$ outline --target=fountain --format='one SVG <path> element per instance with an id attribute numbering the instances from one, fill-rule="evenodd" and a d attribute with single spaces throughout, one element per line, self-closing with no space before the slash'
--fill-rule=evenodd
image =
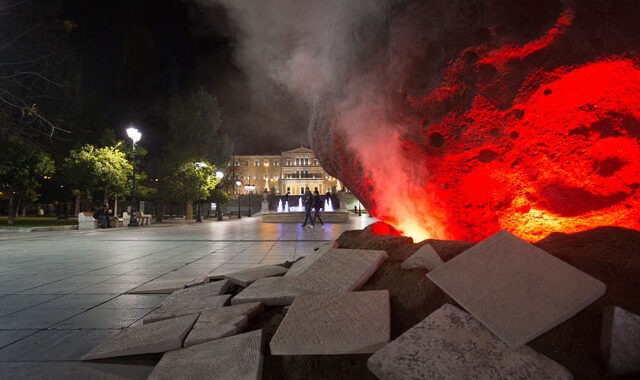
<path id="1" fill-rule="evenodd" d="M 264 213 L 263 216 L 262 222 L 267 223 L 302 223 L 305 217 L 305 208 L 303 204 L 302 196 L 299 196 L 297 202 L 294 200 L 294 206 L 289 206 L 289 200 L 279 199 L 276 209 L 271 212 Z M 349 219 L 349 213 L 344 211 L 334 210 L 332 199 L 330 197 L 326 197 L 322 211 L 322 220 L 329 223 L 346 223 Z"/>

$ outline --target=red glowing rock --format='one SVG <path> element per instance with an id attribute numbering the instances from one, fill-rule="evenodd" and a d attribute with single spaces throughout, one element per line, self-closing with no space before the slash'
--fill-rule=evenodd
<path id="1" fill-rule="evenodd" d="M 503 228 L 529 241 L 536 241 L 553 232 L 573 233 L 604 225 L 640 229 L 640 63 L 638 42 L 633 46 L 633 37 L 614 34 L 609 45 L 598 37 L 613 32 L 611 20 L 597 19 L 599 10 L 588 1 L 579 2 L 559 13 L 554 25 L 538 38 L 520 44 L 495 42 L 508 40 L 507 36 L 485 38 L 484 43 L 467 48 L 443 70 L 441 85 L 422 94 L 407 95 L 404 89 L 394 96 L 365 97 L 365 101 L 340 100 L 337 105 L 319 109 L 311 129 L 316 153 L 329 172 L 340 179 L 356 194 L 372 215 L 419 241 L 428 238 L 480 241 Z M 629 9 L 607 10 L 631 19 L 640 14 L 639 6 L 626 3 Z M 636 33 L 630 21 L 614 31 Z M 361 91 L 356 86 L 348 85 L 346 93 Z"/>

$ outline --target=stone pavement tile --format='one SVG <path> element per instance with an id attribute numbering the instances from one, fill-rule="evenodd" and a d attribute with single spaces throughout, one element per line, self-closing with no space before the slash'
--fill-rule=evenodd
<path id="1" fill-rule="evenodd" d="M 0 347 L 3 347 L 19 340 L 29 335 L 33 334 L 40 330 L 0 330 Z"/>
<path id="2" fill-rule="evenodd" d="M 69 294 L 49 301 L 37 306 L 40 308 L 53 309 L 86 309 L 94 307 L 116 296 L 118 294 Z"/>
<path id="3" fill-rule="evenodd" d="M 122 294 L 98 306 L 97 309 L 108 308 L 117 309 L 121 308 L 134 309 L 152 309 L 158 307 L 163 302 L 167 295 L 157 294 Z"/>
<path id="4" fill-rule="evenodd" d="M 132 270 L 127 268 L 122 268 L 114 267 L 116 268 L 107 267 L 103 268 L 92 271 L 91 273 L 100 274 L 110 274 L 115 276 L 120 275 L 124 275 L 130 272 Z"/>
<path id="5" fill-rule="evenodd" d="M 117 329 L 129 326 L 151 311 L 148 309 L 113 309 L 95 308 L 58 323 L 51 328 L 56 329 Z"/>
<path id="6" fill-rule="evenodd" d="M 428 243 L 419 249 L 412 255 L 408 258 L 401 264 L 401 268 L 407 270 L 421 268 L 426 269 L 430 271 L 445 263 L 440 257 L 436 251 Z"/>
<path id="7" fill-rule="evenodd" d="M 534 246 L 502 230 L 428 273 L 427 277 L 435 283 L 473 316 L 512 348 L 519 347 L 568 319 L 603 295 L 606 289 L 605 284 Z"/>
<path id="8" fill-rule="evenodd" d="M 389 257 L 385 251 L 377 250 L 343 249 L 331 249 L 321 256 L 297 277 L 309 283 L 314 290 L 323 291 L 351 291 L 359 289 L 375 272 L 382 263 Z"/>
<path id="9" fill-rule="evenodd" d="M 290 305 L 297 296 L 320 293 L 324 292 L 309 288 L 309 284 L 302 281 L 297 277 L 271 277 L 257 280 L 239 293 L 231 300 L 231 304 L 234 305 L 252 302 L 261 302 L 269 306 L 281 306 Z"/>
<path id="10" fill-rule="evenodd" d="M 34 288 L 21 291 L 19 294 L 60 294 L 58 295 L 69 294 L 91 285 L 85 283 L 81 284 L 74 283 L 72 284 L 64 284 L 52 283 L 50 284 L 45 284 Z"/>
<path id="11" fill-rule="evenodd" d="M 531 379 L 572 379 L 571 373 L 565 368 L 527 346 L 513 349 L 496 337 L 469 314 L 452 305 L 446 304 L 422 321 L 379 350 L 368 359 L 367 366 L 372 373 L 381 380 L 402 379 L 441 379 L 448 380 L 467 379 L 490 380 Z"/>
<path id="12" fill-rule="evenodd" d="M 115 275 L 101 274 L 97 274 L 92 273 L 88 274 L 82 274 L 67 278 L 56 282 L 58 284 L 90 284 L 90 285 L 99 283 L 115 277 Z"/>
<path id="13" fill-rule="evenodd" d="M 225 275 L 232 273 L 237 272 L 241 270 L 248 269 L 256 266 L 256 264 L 224 264 L 215 269 L 209 273 L 207 277 L 211 280 L 218 280 L 225 279 Z"/>
<path id="14" fill-rule="evenodd" d="M 151 353 L 158 353 L 181 348 L 184 339 L 198 318 L 198 314 L 193 314 L 177 318 L 161 321 L 156 323 L 123 329 L 115 335 L 93 348 L 92 350 L 82 357 L 82 360 L 90 360 L 113 357 L 135 355 Z"/>
<path id="15" fill-rule="evenodd" d="M 0 316 L 2 316 L 13 313 L 20 310 L 25 309 L 31 306 L 37 305 L 60 296 L 58 295 L 24 295 L 20 294 L 18 295 L 8 295 L 0 298 Z M 4 328 L 1 325 L 0 328 Z"/>
<path id="16" fill-rule="evenodd" d="M 35 306 L 30 308 L 20 311 L 14 313 L 6 316 L 0 317 L 0 328 L 5 329 L 42 329 L 47 328 L 59 322 L 81 313 L 83 309 L 48 309 Z"/>
<path id="17" fill-rule="evenodd" d="M 260 303 L 248 303 L 244 304 L 231 306 L 210 310 L 204 311 L 185 340 L 184 346 L 186 347 L 212 340 L 236 334 L 242 331 L 248 324 L 248 320 L 263 310 L 263 305 Z"/>
<path id="18" fill-rule="evenodd" d="M 152 280 L 158 276 L 156 275 L 130 274 L 123 274 L 111 278 L 102 282 L 105 284 L 131 284 L 138 285 Z"/>
<path id="19" fill-rule="evenodd" d="M 307 269 L 332 248 L 332 244 L 328 244 L 323 246 L 318 250 L 313 252 L 306 255 L 301 259 L 296 261 L 285 275 L 286 276 L 298 276 Z"/>
<path id="20" fill-rule="evenodd" d="M 86 294 L 118 294 L 126 292 L 136 286 L 135 284 L 127 284 L 103 283 L 93 285 L 78 290 L 73 293 Z"/>
<path id="21" fill-rule="evenodd" d="M 324 355 L 372 353 L 388 343 L 390 338 L 390 311 L 389 294 L 387 290 L 336 293 L 302 296 L 296 298 L 289 309 L 270 343 L 271 355 Z"/>
<path id="22" fill-rule="evenodd" d="M 42 330 L 26 338 L 8 346 L 0 350 L 0 361 L 59 361 L 80 360 L 80 357 L 93 347 L 118 332 L 114 330 Z"/>
<path id="23" fill-rule="evenodd" d="M 219 308 L 226 304 L 231 296 L 229 295 L 222 295 L 218 296 L 209 296 L 187 297 L 188 296 L 173 299 L 169 302 L 165 301 L 160 307 L 152 312 L 144 318 L 143 323 L 146 324 L 152 323 L 189 314 L 200 313 L 206 310 Z"/>
<path id="24" fill-rule="evenodd" d="M 225 278 L 229 279 L 232 283 L 245 287 L 261 278 L 268 277 L 280 276 L 286 273 L 288 269 L 284 267 L 272 265 L 261 265 L 255 267 L 227 274 Z"/>
<path id="25" fill-rule="evenodd" d="M 162 358 L 150 376 L 149 380 L 170 380 L 179 378 L 192 379 L 206 378 L 220 380 L 257 380 L 261 379 L 263 358 L 262 343 L 262 330 L 257 330 L 251 332 L 215 340 L 178 350 L 167 352 Z"/>
<path id="26" fill-rule="evenodd" d="M 634 377 L 632 376 L 640 377 L 640 316 L 616 306 L 608 306 L 604 312 L 601 336 L 601 345 L 604 362 L 607 368 L 609 375 L 615 378 L 625 376 Z"/>
<path id="27" fill-rule="evenodd" d="M 4 363 L 0 368 L 0 379 L 25 380 L 49 380 L 72 379 L 126 380 L 145 380 L 153 370 L 153 366 L 100 363 L 66 362 L 15 362 L 13 363 Z"/>
<path id="28" fill-rule="evenodd" d="M 128 291 L 127 293 L 134 294 L 169 294 L 177 290 L 185 288 L 186 284 L 190 283 L 195 280 L 196 276 L 186 278 L 163 280 L 153 280 Z"/>
<path id="29" fill-rule="evenodd" d="M 0 294 L 11 294 L 30 290 L 32 288 L 36 288 L 53 281 L 42 280 L 38 279 L 21 279 L 19 280 L 12 280 L 3 282 L 0 287 Z M 24 276 L 29 276 L 28 274 Z"/>
<path id="30" fill-rule="evenodd" d="M 228 324 L 210 324 L 204 323 L 197 327 L 198 323 L 196 324 L 187 337 L 184 342 L 184 347 L 188 347 L 200 344 L 209 341 L 235 335 L 245 329 L 248 324 L 248 318 L 245 316 L 239 316 Z"/>
<path id="31" fill-rule="evenodd" d="M 177 301 L 186 297 L 203 297 L 218 296 L 224 294 L 229 288 L 231 284 L 228 280 L 222 280 L 218 281 L 214 281 L 204 284 L 197 285 L 187 288 L 178 290 L 173 292 L 167 297 L 163 303 L 165 306 Z"/>

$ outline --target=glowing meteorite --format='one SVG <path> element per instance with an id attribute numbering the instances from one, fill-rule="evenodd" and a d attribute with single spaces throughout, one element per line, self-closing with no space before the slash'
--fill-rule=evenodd
<path id="1" fill-rule="evenodd" d="M 440 85 L 423 94 L 409 94 L 402 88 L 390 97 L 383 92 L 363 91 L 359 84 L 347 83 L 337 101 L 320 103 L 311 127 L 314 149 L 329 172 L 340 179 L 353 191 L 372 214 L 416 240 L 434 238 L 478 241 L 504 229 L 532 242 L 554 232 L 572 233 L 603 225 L 610 225 L 640 229 L 640 64 L 637 34 L 628 23 L 613 27 L 616 20 L 591 19 L 596 10 L 575 2 L 577 8 L 559 11 L 554 25 L 535 39 L 520 44 L 496 43 L 496 36 L 484 38 L 488 42 L 466 48 L 443 70 Z M 593 36 L 613 33 L 616 27 L 617 32 L 635 33 L 622 38 L 622 34 L 611 35 L 621 40 L 609 43 Z M 637 5 L 625 11 L 639 14 Z M 617 17 L 627 17 L 622 9 Z"/>

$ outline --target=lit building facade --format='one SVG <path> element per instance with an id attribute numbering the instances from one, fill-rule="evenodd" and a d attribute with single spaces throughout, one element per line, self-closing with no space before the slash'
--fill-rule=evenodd
<path id="1" fill-rule="evenodd" d="M 271 192 L 284 195 L 287 191 L 294 195 L 302 194 L 306 186 L 313 192 L 316 188 L 321 194 L 328 191 L 335 192 L 342 190 L 343 186 L 337 179 L 328 175 L 320 165 L 312 150 L 305 147 L 295 149 L 283 152 L 279 155 L 234 155 L 228 166 L 228 175 L 232 175 L 234 179 L 234 194 L 246 194 L 245 185 L 255 185 L 254 193 Z M 239 185 L 235 184 L 239 181 Z"/>

